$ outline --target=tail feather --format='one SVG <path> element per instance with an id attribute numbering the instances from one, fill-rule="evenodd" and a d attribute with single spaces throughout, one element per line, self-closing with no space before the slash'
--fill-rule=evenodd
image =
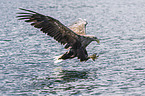
<path id="1" fill-rule="evenodd" d="M 72 49 L 69 50 L 71 51 L 64 53 L 66 54 L 64 54 L 58 59 L 64 59 L 62 60 L 71 59 L 75 57 L 76 57 L 76 52 Z"/>

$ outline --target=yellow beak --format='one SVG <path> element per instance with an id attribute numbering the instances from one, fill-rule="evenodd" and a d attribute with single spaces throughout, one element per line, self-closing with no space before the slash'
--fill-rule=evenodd
<path id="1" fill-rule="evenodd" d="M 96 39 L 96 41 L 99 45 L 100 43 L 99 39 Z"/>

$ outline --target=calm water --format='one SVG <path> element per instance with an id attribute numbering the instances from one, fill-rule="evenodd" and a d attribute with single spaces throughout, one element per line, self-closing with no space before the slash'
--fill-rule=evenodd
<path id="1" fill-rule="evenodd" d="M 143 96 L 145 93 L 145 0 L 79 0 L 21 0 L 0 0 L 0 42 L 0 94 L 3 96 L 42 96 L 46 95 L 57 96 L 70 96 L 68 95 L 77 96 L 87 96 L 91 95 L 94 96 L 98 95 L 105 96 Z M 88 54 L 99 53 L 99 58 L 95 61 L 89 60 L 86 62 L 80 62 L 76 59 L 68 60 L 57 63 L 54 63 L 55 59 L 55 56 L 58 56 L 67 51 L 59 44 L 54 40 L 28 24 L 22 21 L 18 21 L 15 17 L 17 12 L 20 12 L 18 8 L 21 8 L 19 7 L 33 10 L 44 14 L 52 16 L 58 19 L 67 26 L 79 18 L 87 19 L 88 23 L 87 29 L 87 33 L 93 35 L 93 34 L 100 38 L 100 45 L 97 45 L 96 42 L 92 42 L 87 48 Z"/>

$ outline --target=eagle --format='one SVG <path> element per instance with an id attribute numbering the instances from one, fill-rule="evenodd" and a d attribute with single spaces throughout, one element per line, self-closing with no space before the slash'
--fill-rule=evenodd
<path id="1" fill-rule="evenodd" d="M 54 38 L 54 39 L 66 47 L 63 48 L 68 49 L 69 49 L 69 51 L 65 53 L 60 57 L 58 59 L 66 60 L 67 59 L 71 59 L 75 57 L 76 57 L 81 61 L 79 62 L 86 61 L 91 58 L 93 60 L 94 60 L 98 57 L 96 53 L 90 56 L 88 56 L 88 54 L 86 50 L 86 47 L 93 41 L 97 41 L 95 42 L 99 43 L 99 39 L 97 37 L 90 35 L 86 35 L 86 27 L 87 23 L 86 20 L 81 19 L 69 26 L 68 27 L 63 24 L 58 20 L 50 16 L 46 16 L 42 14 L 38 13 L 34 11 L 29 10 L 21 8 L 18 9 L 25 11 L 23 12 L 16 13 L 20 15 L 16 17 L 19 19 L 17 20 L 25 20 L 25 22 L 29 22 L 33 26 L 36 28 L 40 29 L 43 33 L 45 33 L 50 36 Z"/>

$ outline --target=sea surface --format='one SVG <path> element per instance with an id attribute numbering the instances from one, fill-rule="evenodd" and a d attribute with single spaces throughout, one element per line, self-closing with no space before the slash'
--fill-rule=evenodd
<path id="1" fill-rule="evenodd" d="M 0 92 L 1 96 L 145 96 L 145 0 L 0 0 Z M 18 8 L 23 8 L 32 10 L 38 12 L 42 14 L 51 16 L 61 21 L 64 25 L 68 26 L 72 23 L 80 18 L 86 19 L 88 21 L 87 30 L 87 34 L 92 35 L 96 35 L 100 40 L 100 45 L 93 41 L 87 48 L 88 54 L 98 53 L 100 55 L 96 61 L 89 60 L 85 62 L 81 62 L 76 58 L 59 62 L 56 62 L 56 57 L 66 52 L 67 50 L 62 47 L 65 47 L 54 40 L 54 39 L 39 31 L 39 29 L 33 28 L 30 24 L 23 21 L 18 21 L 16 17 L 18 12 L 23 12 Z"/>

